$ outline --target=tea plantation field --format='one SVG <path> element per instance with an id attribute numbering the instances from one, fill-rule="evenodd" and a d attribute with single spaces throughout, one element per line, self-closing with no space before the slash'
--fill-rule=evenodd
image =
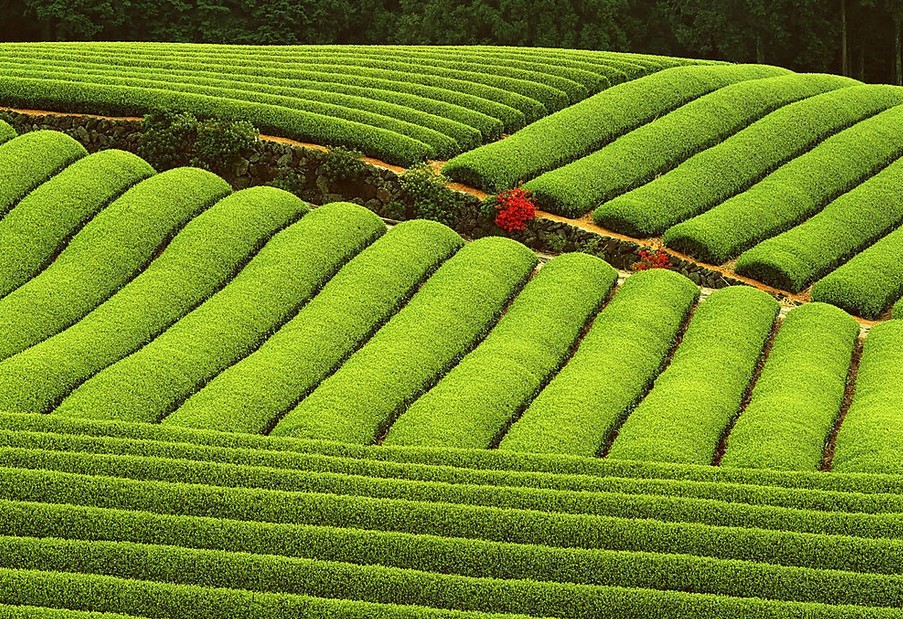
<path id="1" fill-rule="evenodd" d="M 436 220 L 387 221 L 349 201 L 316 206 L 271 185 L 236 190 L 216 174 L 193 166 L 158 171 L 135 154 L 113 149 L 90 153 L 70 135 L 46 130 L 18 132 L 0 120 L 0 618 L 93 619 L 377 619 L 903 618 L 903 324 L 902 275 L 899 259 L 903 90 L 764 66 L 716 64 L 601 52 L 491 48 L 283 48 L 256 55 L 250 47 L 128 44 L 2 45 L 0 49 L 0 107 L 117 114 L 170 108 L 251 120 L 283 136 L 350 146 L 401 164 L 450 156 L 449 175 L 496 192 L 524 180 L 543 204 L 643 237 L 665 233 L 665 243 L 709 260 L 695 229 L 741 271 L 791 291 L 815 283 L 809 303 L 791 306 L 750 285 L 704 290 L 673 269 L 620 272 L 590 253 L 539 254 L 509 237 L 466 238 Z M 772 255 L 794 262 L 787 281 Z M 867 324 L 846 312 L 888 319 Z"/>

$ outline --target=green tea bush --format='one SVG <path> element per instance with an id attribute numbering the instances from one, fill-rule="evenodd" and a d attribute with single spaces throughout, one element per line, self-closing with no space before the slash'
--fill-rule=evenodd
<path id="1" fill-rule="evenodd" d="M 866 339 L 856 381 L 856 388 L 852 403 L 838 434 L 834 459 L 834 470 L 844 472 L 903 474 L 903 456 L 902 452 L 903 423 L 899 413 L 903 404 L 903 321 L 893 320 L 874 327 Z"/>
<path id="2" fill-rule="evenodd" d="M 189 222 L 173 239 L 162 254 L 142 273 L 70 328 L 0 363 L 0 409 L 27 412 L 48 412 L 74 388 L 98 372 L 140 348 L 228 283 L 244 265 L 271 236 L 303 215 L 308 207 L 299 200 L 271 188 L 250 188 L 224 198 Z"/>
<path id="3" fill-rule="evenodd" d="M 855 340 L 859 333 L 859 325 L 852 317 L 837 308 L 819 303 L 810 303 L 791 311 L 781 325 L 761 375 L 753 391 L 750 403 L 739 417 L 729 436 L 722 466 L 816 471 L 820 469 L 826 444 L 842 406 Z"/>
<path id="4" fill-rule="evenodd" d="M 5 296 L 38 274 L 64 248 L 67 241 L 90 219 L 132 186 L 154 174 L 153 168 L 137 156 L 123 151 L 107 150 L 86 157 L 76 162 L 34 190 L 0 221 L 0 297 Z"/>
<path id="5" fill-rule="evenodd" d="M 536 255 L 524 246 L 509 239 L 489 237 L 471 243 L 442 265 L 405 306 L 338 370 L 286 415 L 273 429 L 272 435 L 338 440 L 360 444 L 373 443 L 406 407 L 425 392 L 478 343 L 497 321 L 507 303 L 523 286 L 536 264 Z"/>
<path id="6" fill-rule="evenodd" d="M 0 144 L 4 143 L 16 137 L 17 133 L 9 124 L 1 120 L 0 121 Z"/>
<path id="7" fill-rule="evenodd" d="M 805 153 L 830 136 L 887 109 L 903 103 L 903 89 L 887 86 L 866 85 L 841 88 L 782 107 L 715 146 L 699 153 L 660 177 L 597 207 L 593 214 L 597 224 L 621 232 L 641 237 L 661 235 L 669 228 L 687 219 L 697 216 L 745 190 L 785 163 Z"/>
<path id="8" fill-rule="evenodd" d="M 366 343 L 368 339 L 403 306 L 435 269 L 462 246 L 463 241 L 455 232 L 435 222 L 410 221 L 399 224 L 353 259 L 335 275 L 313 299 L 255 352 L 218 375 L 164 420 L 164 424 L 228 431 L 263 432 L 284 413 L 292 408 L 327 376 L 339 369 L 342 361 Z"/>
<path id="9" fill-rule="evenodd" d="M 64 168 L 88 154 L 85 148 L 74 139 L 62 133 L 51 131 L 37 131 L 28 133 L 10 140 L 0 145 L 0 217 L 4 216 L 21 200 L 28 194 Z"/>
<path id="10" fill-rule="evenodd" d="M 155 422 L 166 416 L 207 381 L 252 352 L 270 335 L 296 314 L 343 265 L 385 232 L 385 224 L 369 210 L 349 203 L 336 203 L 315 210 L 274 236 L 231 282 L 138 351 L 99 372 L 75 389 L 55 410 L 54 414 L 92 418 Z M 288 193 L 281 198 L 295 204 L 300 201 Z"/>
<path id="11" fill-rule="evenodd" d="M 162 246 L 191 219 L 231 192 L 229 184 L 211 173 L 194 168 L 180 168 L 153 176 L 135 185 L 96 216 L 76 234 L 52 264 L 34 278 L 0 300 L 0 330 L 5 336 L 0 342 L 0 359 L 5 359 L 65 329 L 81 319 L 144 270 Z"/>
<path id="12" fill-rule="evenodd" d="M 432 389 L 414 403 L 389 430 L 385 440 L 385 445 L 414 445 L 477 448 L 487 448 L 564 363 L 582 328 L 603 302 L 617 280 L 617 272 L 601 260 L 584 254 L 566 254 L 546 263 L 535 278 L 530 281 L 486 339 L 454 368 Z"/>
<path id="13" fill-rule="evenodd" d="M 737 286 L 718 290 L 700 304 L 669 366 L 656 380 L 654 387 L 625 421 L 609 452 L 611 458 L 630 460 L 650 460 L 703 464 L 712 463 L 723 434 L 738 413 L 779 310 L 779 303 L 768 294 L 751 287 Z"/>
<path id="14" fill-rule="evenodd" d="M 573 357 L 528 407 L 521 418 L 513 424 L 499 445 L 501 451 L 537 452 L 578 455 L 592 457 L 598 454 L 623 416 L 648 390 L 678 336 L 685 317 L 698 296 L 699 290 L 690 280 L 672 271 L 655 270 L 632 275 L 617 292 L 612 300 L 597 316 Z"/>

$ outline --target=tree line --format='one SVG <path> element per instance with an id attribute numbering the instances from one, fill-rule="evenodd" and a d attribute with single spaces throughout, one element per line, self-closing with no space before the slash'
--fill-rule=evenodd
<path id="1" fill-rule="evenodd" d="M 0 0 L 0 40 L 89 40 L 168 41 L 247 44 L 470 44 L 562 47 L 626 51 L 780 65 L 799 71 L 840 73 L 867 81 L 903 84 L 903 0 Z"/>

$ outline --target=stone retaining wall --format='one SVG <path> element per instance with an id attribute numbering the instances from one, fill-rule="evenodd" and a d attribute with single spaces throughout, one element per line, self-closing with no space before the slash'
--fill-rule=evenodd
<path id="1" fill-rule="evenodd" d="M 325 151 L 270 141 L 260 141 L 249 151 L 244 153 L 226 180 L 238 189 L 265 184 L 276 184 L 292 191 L 306 201 L 317 205 L 337 201 L 348 201 L 364 206 L 386 218 L 401 220 L 416 216 L 412 204 L 401 187 L 398 174 L 392 170 L 363 163 L 352 178 L 336 180 L 324 174 L 322 165 L 328 156 Z M 113 148 L 137 152 L 141 131 L 141 121 L 70 115 L 32 115 L 0 110 L 0 118 L 13 126 L 19 134 L 44 128 L 65 132 L 83 144 L 89 152 Z M 526 231 L 508 235 L 536 250 L 548 253 L 582 251 L 600 256 L 616 268 L 626 270 L 637 261 L 637 250 L 643 248 L 637 243 L 597 234 L 567 223 L 546 219 L 537 219 L 530 223 Z M 457 205 L 457 220 L 451 224 L 461 234 L 469 238 L 506 234 L 481 213 L 479 199 L 469 194 L 453 192 Z M 691 262 L 672 258 L 673 267 L 699 285 L 715 289 L 744 283 Z"/>

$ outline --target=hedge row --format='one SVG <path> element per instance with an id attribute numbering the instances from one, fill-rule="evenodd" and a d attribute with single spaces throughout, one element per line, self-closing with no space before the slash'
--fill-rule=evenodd
<path id="1" fill-rule="evenodd" d="M 817 213 L 833 200 L 871 177 L 903 154 L 903 135 L 898 131 L 903 119 L 903 104 L 883 112 L 829 138 L 807 153 L 791 161 L 749 189 L 700 215 L 670 228 L 664 236 L 668 246 L 710 263 L 721 264 L 761 241 L 786 231 Z"/>
<path id="2" fill-rule="evenodd" d="M 536 278 L 528 284 L 484 342 L 468 355 L 432 389 L 413 404 L 390 429 L 384 442 L 388 445 L 416 445 L 473 448 L 488 448 L 565 362 L 587 320 L 598 310 L 617 280 L 617 272 L 600 259 L 582 253 L 564 254 L 544 265 Z"/>
<path id="3" fill-rule="evenodd" d="M 874 319 L 879 318 L 903 293 L 903 267 L 899 259 L 903 250 L 903 226 L 892 232 L 813 285 L 811 295 L 814 300 L 830 303 L 862 317 Z M 894 317 L 898 318 L 903 317 L 903 313 L 895 310 Z"/>
<path id="4" fill-rule="evenodd" d="M 626 594 L 625 587 L 593 586 L 565 583 L 477 578 L 371 565 L 359 565 L 337 562 L 119 542 L 98 542 L 20 537 L 1 537 L 0 542 L 0 564 L 5 568 L 112 576 L 127 579 L 238 589 L 263 593 L 283 593 L 333 599 L 347 599 L 386 604 L 413 605 L 431 608 L 496 613 L 516 613 L 573 619 L 596 618 L 602 605 Z M 887 586 L 881 597 L 886 603 L 873 606 L 897 606 L 903 599 L 903 586 L 887 577 L 864 577 L 844 574 L 839 578 L 847 584 Z M 658 596 L 664 600 L 683 597 L 688 602 L 699 597 L 685 594 L 647 591 L 648 595 Z M 838 583 L 829 583 L 830 591 L 836 591 Z M 766 567 L 762 576 L 772 576 Z M 825 580 L 820 572 L 815 579 Z M 754 597 L 743 592 L 739 597 Z M 785 575 L 793 572 L 784 568 Z"/>
<path id="5" fill-rule="evenodd" d="M 24 502 L 44 510 L 51 504 L 147 512 L 173 516 L 193 516 L 191 527 L 198 530 L 199 520 L 216 519 L 220 531 L 213 539 L 227 540 L 236 520 L 249 523 L 241 528 L 251 544 L 255 541 L 254 529 L 281 524 L 282 543 L 292 548 L 292 535 L 303 538 L 337 528 L 357 530 L 376 544 L 388 533 L 531 545 L 554 548 L 684 554 L 723 559 L 736 559 L 790 566 L 896 575 L 903 573 L 903 548 L 899 514 L 879 515 L 838 514 L 774 509 L 773 528 L 717 525 L 697 522 L 670 522 L 646 518 L 556 513 L 472 505 L 312 493 L 296 493 L 124 479 L 49 471 L 0 468 L 0 499 Z M 347 539 L 332 550 L 343 554 L 368 551 L 349 547 Z M 30 530 L 29 525 L 4 519 L 4 526 L 17 526 L 12 535 Z M 170 534 L 157 530 L 154 543 L 165 543 Z M 122 524 L 104 533 L 122 535 Z M 430 569 L 445 572 L 437 560 Z M 78 523 L 70 518 L 71 531 L 78 531 Z M 843 533 L 849 526 L 856 535 Z"/>
<path id="6" fill-rule="evenodd" d="M 476 344 L 495 323 L 507 303 L 523 286 L 537 262 L 535 254 L 524 246 L 507 238 L 491 237 L 472 242 L 440 267 L 404 308 L 389 320 L 366 345 L 345 361 L 341 368 L 287 414 L 272 430 L 272 435 L 338 440 L 351 443 L 370 444 L 379 438 L 410 403 L 426 391 Z"/>
<path id="7" fill-rule="evenodd" d="M 885 473 L 902 474 L 903 470 L 903 421 L 900 414 L 903 402 L 903 321 L 893 320 L 874 327 L 867 337 L 858 373 L 854 398 L 838 436 L 834 460 L 834 470 L 845 472 Z"/>
<path id="8" fill-rule="evenodd" d="M 162 419 L 209 380 L 250 353 L 309 301 L 338 269 L 385 231 L 384 223 L 369 210 L 349 203 L 334 203 L 315 210 L 273 237 L 230 283 L 141 349 L 98 373 L 76 389 L 55 409 L 54 414 L 96 419 L 117 419 L 152 422 Z M 299 205 L 300 200 L 287 192 L 275 189 L 282 200 Z"/>
<path id="9" fill-rule="evenodd" d="M 454 231 L 436 222 L 411 221 L 399 224 L 353 259 L 337 273 L 316 297 L 257 350 L 216 377 L 164 420 L 165 424 L 230 431 L 263 432 L 282 414 L 291 409 L 326 377 L 332 373 L 408 300 L 418 287 L 438 266 L 463 245 L 463 241 Z"/>
<path id="10" fill-rule="evenodd" d="M 73 138 L 61 133 L 49 131 L 34 131 L 9 140 L 0 145 L 0 217 L 4 216 L 21 200 L 28 194 L 61 170 L 87 154 L 85 148 Z"/>
<path id="11" fill-rule="evenodd" d="M 903 222 L 903 157 L 862 184 L 833 201 L 820 212 L 795 228 L 761 243 L 740 255 L 735 268 L 736 272 L 782 289 L 797 292 L 892 231 Z"/>
<path id="12" fill-rule="evenodd" d="M 211 173 L 193 168 L 181 168 L 150 177 L 125 192 L 81 229 L 51 265 L 33 279 L 0 300 L 0 332 L 5 333 L 0 343 L 0 359 L 5 359 L 63 330 L 79 320 L 126 284 L 148 265 L 161 246 L 191 219 L 232 190 L 227 183 Z"/>
<path id="13" fill-rule="evenodd" d="M 903 497 L 895 494 L 863 494 L 852 489 L 846 492 L 761 486 L 731 482 L 701 482 L 608 476 L 600 478 L 542 473 L 485 471 L 310 454 L 267 452 L 263 450 L 207 447 L 188 443 L 173 443 L 41 433 L 3 431 L 0 435 L 0 443 L 4 448 L 2 462 L 30 468 L 27 457 L 39 451 L 38 461 L 54 462 L 57 468 L 81 466 L 80 454 L 91 453 L 98 463 L 115 462 L 110 456 L 122 456 L 117 462 L 127 465 L 131 475 L 180 480 L 194 479 L 217 485 L 232 485 L 287 490 L 339 488 L 342 492 L 360 493 L 362 488 L 385 495 L 388 487 L 395 497 L 404 488 L 418 488 L 418 484 L 383 484 L 380 480 L 389 480 L 489 487 L 496 488 L 499 497 L 560 497 L 553 502 L 559 511 L 579 511 L 584 502 L 570 503 L 569 493 L 530 493 L 530 489 L 630 495 L 677 497 L 817 511 L 876 513 L 903 512 Z M 148 467 L 147 463 L 159 461 L 166 465 L 166 476 L 161 478 L 161 466 Z"/>
<path id="14" fill-rule="evenodd" d="M 607 307 L 599 314 L 571 360 L 536 398 L 504 437 L 499 446 L 502 451 L 539 452 L 594 456 L 605 446 L 611 433 L 627 412 L 647 391 L 678 335 L 685 318 L 699 294 L 698 288 L 680 274 L 665 270 L 655 270 L 634 275 L 627 279 Z"/>
<path id="15" fill-rule="evenodd" d="M 503 495 L 510 489 L 536 489 L 708 499 L 727 502 L 808 510 L 872 513 L 887 513 L 903 511 L 903 498 L 894 494 L 866 494 L 854 492 L 785 488 L 728 482 L 699 482 L 662 479 L 641 479 L 612 476 L 600 478 L 542 473 L 460 469 L 411 463 L 398 463 L 312 454 L 268 452 L 264 450 L 206 447 L 201 445 L 40 433 L 2 431 L 0 435 L 0 444 L 9 449 L 4 452 L 5 462 L 24 462 L 18 454 L 39 450 L 54 452 L 43 456 L 59 462 L 74 460 L 82 453 L 95 453 L 99 461 L 107 461 L 100 455 L 112 455 L 173 460 L 168 470 L 179 471 L 181 467 L 194 467 L 219 485 L 236 484 L 275 489 L 326 488 L 326 483 L 338 484 L 330 487 L 356 488 L 348 482 L 357 477 L 373 478 L 369 487 L 381 487 L 378 480 L 404 480 L 496 487 Z"/>
<path id="16" fill-rule="evenodd" d="M 17 135 L 16 131 L 7 123 L 1 120 L 0 121 L 0 144 L 4 143 L 16 137 Z"/>
<path id="17" fill-rule="evenodd" d="M 24 605 L 12 605 L 0 604 L 0 618 L 5 619 L 125 619 L 139 619 L 134 616 L 120 613 L 104 613 Z"/>
<path id="18" fill-rule="evenodd" d="M 740 416 L 728 439 L 722 466 L 819 471 L 827 441 L 843 402 L 855 342 L 860 330 L 859 325 L 852 317 L 837 308 L 819 303 L 810 303 L 791 311 L 783 322 L 748 406 Z"/>
<path id="19" fill-rule="evenodd" d="M 108 150 L 86 157 L 74 163 L 26 196 L 0 223 L 0 297 L 5 296 L 35 276 L 52 261 L 78 229 L 130 187 L 155 174 L 153 168 L 137 156 L 124 151 Z"/>
<path id="20" fill-rule="evenodd" d="M 0 465 L 7 469 L 41 469 L 69 474 L 115 477 L 114 485 L 126 480 L 199 485 L 206 492 L 221 491 L 237 504 L 258 501 L 258 519 L 283 521 L 294 512 L 303 512 L 312 495 L 331 495 L 339 506 L 355 499 L 369 502 L 373 509 L 382 500 L 402 509 L 413 504 L 440 504 L 448 509 L 492 508 L 510 513 L 528 511 L 581 517 L 591 528 L 601 519 L 643 518 L 670 523 L 686 523 L 814 533 L 853 535 L 865 538 L 901 538 L 900 515 L 895 513 L 866 514 L 811 510 L 729 502 L 721 499 L 605 492 L 581 492 L 373 478 L 351 475 L 309 472 L 282 472 L 231 465 L 130 456 L 116 456 L 6 448 L 0 457 Z M 240 511 L 238 519 L 253 518 Z M 10 498 L 25 500 L 20 494 Z M 273 504 L 282 503 L 277 511 Z"/>
<path id="21" fill-rule="evenodd" d="M 745 81 L 722 88 L 699 98 L 658 119 L 631 132 L 594 153 L 533 179 L 524 186 L 533 192 L 540 206 L 545 210 L 569 217 L 579 217 L 598 205 L 648 181 L 697 153 L 718 143 L 762 117 L 780 107 L 817 94 L 859 84 L 853 79 L 824 75 L 795 74 Z"/>
<path id="22" fill-rule="evenodd" d="M 900 600 L 901 576 L 810 569 L 687 555 L 559 548 L 347 529 L 253 523 L 194 517 L 179 517 L 72 506 L 0 501 L 0 512 L 5 516 L 0 530 L 41 537 L 167 545 L 213 551 L 196 555 L 230 556 L 250 564 L 263 554 L 271 564 L 305 566 L 331 562 L 335 572 L 356 570 L 375 575 L 415 570 L 444 584 L 478 583 L 511 589 L 527 579 L 534 591 L 586 591 L 589 587 L 610 586 L 681 591 L 793 601 L 880 606 L 895 606 Z M 252 572 L 235 576 L 246 581 L 254 578 Z M 437 569 L 450 577 L 427 574 Z M 573 583 L 578 586 L 558 586 L 554 583 Z"/>
<path id="23" fill-rule="evenodd" d="M 15 70 L 4 69 L 4 75 L 13 78 L 38 78 L 59 81 L 75 81 L 83 85 L 116 88 L 125 86 L 137 88 L 250 102 L 324 116 L 390 131 L 427 144 L 435 151 L 437 157 L 449 157 L 463 149 L 473 148 L 482 141 L 480 131 L 457 122 L 391 104 L 353 97 L 310 90 L 249 86 L 242 82 L 235 83 L 221 76 L 214 78 L 196 78 L 184 83 L 181 78 L 136 71 L 84 71 L 78 68 L 62 68 L 58 70 L 29 67 Z"/>
<path id="24" fill-rule="evenodd" d="M 188 111 L 200 116 L 251 121 L 264 132 L 283 135 L 304 141 L 356 148 L 369 155 L 400 165 L 411 165 L 435 156 L 435 149 L 420 141 L 392 131 L 355 122 L 284 107 L 198 94 L 169 91 L 152 88 L 90 84 L 59 80 L 13 77 L 2 75 L 0 79 L 0 97 L 11 105 L 50 108 L 61 111 L 85 111 L 133 114 L 176 109 Z"/>
<path id="25" fill-rule="evenodd" d="M 503 140 L 454 157 L 443 169 L 444 174 L 454 179 L 488 191 L 497 191 L 513 187 L 519 180 L 527 180 L 594 152 L 621 135 L 720 87 L 746 80 L 787 74 L 787 70 L 755 65 L 677 67 L 613 87 L 542 120 L 536 122 Z"/>
<path id="26" fill-rule="evenodd" d="M 520 485 L 577 489 L 611 488 L 611 484 L 642 484 L 647 488 L 657 488 L 658 492 L 695 495 L 717 487 L 730 490 L 731 496 L 755 497 L 754 502 L 771 503 L 779 497 L 793 495 L 815 509 L 839 509 L 825 506 L 854 504 L 867 506 L 855 511 L 876 511 L 875 501 L 887 501 L 891 495 L 903 495 L 903 475 L 891 475 L 794 472 L 630 461 L 496 450 L 470 450 L 358 445 L 190 429 L 181 427 L 0 412 L 0 436 L 12 434 L 58 432 L 68 440 L 110 441 L 120 446 L 136 440 L 141 454 L 146 447 L 141 441 L 151 441 L 164 450 L 176 448 L 173 443 L 192 443 L 191 449 L 204 454 L 220 454 L 220 458 L 241 457 L 251 463 L 290 462 L 329 461 L 339 467 L 349 466 L 380 470 L 400 471 L 428 479 L 458 480 L 487 479 Z"/>
<path id="27" fill-rule="evenodd" d="M 283 57 L 261 50 L 231 52 L 225 49 L 212 54 L 194 49 L 188 56 L 195 64 L 222 65 L 229 67 L 248 65 L 270 68 L 291 67 L 300 64 L 332 72 L 371 70 L 383 70 L 407 73 L 418 80 L 431 77 L 442 81 L 455 80 L 475 83 L 520 95 L 535 101 L 549 112 L 559 110 L 587 93 L 583 86 L 572 80 L 536 71 L 526 71 L 507 68 L 496 63 L 490 65 L 462 63 L 454 60 L 450 63 L 436 59 L 424 59 L 418 62 L 413 59 L 396 60 L 342 53 L 341 49 L 333 49 L 310 58 Z M 107 48 L 93 50 L 89 46 L 61 54 L 99 57 L 126 64 L 135 62 L 142 63 L 148 56 L 147 52 L 140 50 L 124 51 Z M 184 51 L 170 49 L 157 57 L 185 57 Z M 61 53 L 53 52 L 48 60 L 41 62 L 39 66 L 45 66 Z M 14 56 L 19 56 L 18 51 L 8 47 Z"/>
<path id="28" fill-rule="evenodd" d="M 611 448 L 609 457 L 617 459 L 644 460 L 706 464 L 713 461 L 721 439 L 738 413 L 779 310 L 779 303 L 768 294 L 750 287 L 730 287 L 715 292 L 700 305 L 668 367 L 656 381 L 650 393 L 626 420 Z"/>
<path id="29" fill-rule="evenodd" d="M 661 177 L 597 207 L 593 219 L 600 225 L 639 237 L 660 235 L 672 226 L 706 211 L 745 190 L 788 161 L 807 152 L 823 140 L 840 131 L 893 106 L 903 103 L 903 90 L 888 86 L 853 86 L 818 95 L 784 107 L 768 115 L 719 144 L 694 156 Z"/>
<path id="30" fill-rule="evenodd" d="M 299 200 L 273 188 L 253 188 L 238 192 L 221 200 L 191 221 L 171 241 L 164 252 L 133 280 L 77 323 L 58 334 L 0 363 L 0 409 L 24 412 L 48 412 L 77 386 L 98 372 L 140 348 L 228 283 L 247 261 L 272 235 L 304 214 L 308 208 Z"/>

